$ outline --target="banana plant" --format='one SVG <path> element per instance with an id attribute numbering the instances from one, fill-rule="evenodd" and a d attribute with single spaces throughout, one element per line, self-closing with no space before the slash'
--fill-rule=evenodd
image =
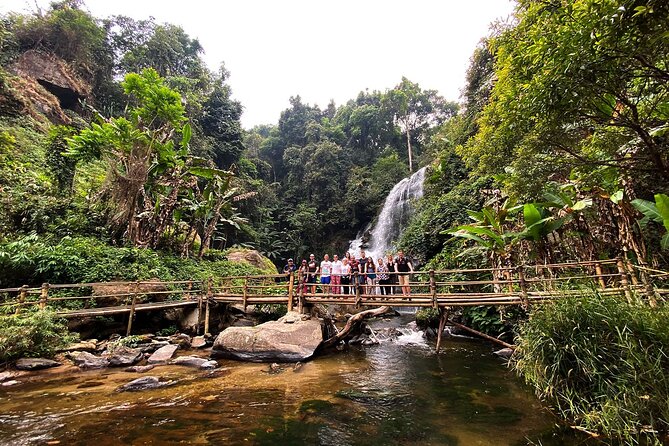
<path id="1" fill-rule="evenodd" d="M 490 206 L 486 206 L 480 211 L 466 211 L 474 223 L 469 225 L 462 225 L 445 232 L 455 237 L 468 239 L 477 243 L 479 249 L 482 248 L 492 254 L 504 259 L 510 256 L 512 245 L 518 240 L 519 234 L 515 232 L 506 231 L 504 227 L 508 217 L 521 209 L 523 206 L 516 206 L 513 200 L 507 199 L 501 208 L 496 210 Z"/>
<path id="2" fill-rule="evenodd" d="M 662 249 L 669 249 L 669 196 L 662 194 L 657 194 L 654 196 L 655 202 L 641 199 L 632 200 L 632 205 L 645 216 L 638 222 L 641 227 L 646 227 L 650 221 L 663 225 L 666 231 L 661 240 L 661 245 Z"/>
<path id="3" fill-rule="evenodd" d="M 549 214 L 546 209 L 533 203 L 523 205 L 524 230 L 519 235 L 520 239 L 530 240 L 536 242 L 538 242 L 543 239 L 549 234 L 558 229 L 565 223 L 566 217 L 557 218 Z"/>
<path id="4" fill-rule="evenodd" d="M 593 202 L 592 198 L 578 199 L 575 187 L 571 184 L 566 184 L 558 187 L 557 192 L 548 192 L 544 193 L 544 198 L 546 202 L 542 204 L 547 208 L 555 208 L 560 210 L 567 216 L 571 216 L 592 206 Z"/>

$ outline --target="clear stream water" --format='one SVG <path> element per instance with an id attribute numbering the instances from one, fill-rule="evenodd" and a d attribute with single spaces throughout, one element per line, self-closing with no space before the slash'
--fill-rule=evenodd
<path id="1" fill-rule="evenodd" d="M 145 374 L 178 381 L 174 386 L 134 393 L 117 393 L 115 388 L 141 375 L 117 369 L 82 371 L 62 368 L 41 373 L 38 379 L 0 390 L 0 445 L 158 445 L 181 444 L 316 445 L 542 445 L 583 444 L 584 437 L 556 425 L 556 420 L 544 410 L 532 394 L 492 352 L 496 346 L 467 338 L 448 338 L 440 355 L 416 332 L 402 328 L 403 335 L 396 339 L 382 340 L 379 346 L 353 347 L 321 357 L 297 367 L 290 363 L 274 371 L 266 364 L 219 361 L 221 369 L 212 373 L 171 365 L 158 367 Z M 377 331 L 406 324 L 407 316 L 373 323 Z"/>

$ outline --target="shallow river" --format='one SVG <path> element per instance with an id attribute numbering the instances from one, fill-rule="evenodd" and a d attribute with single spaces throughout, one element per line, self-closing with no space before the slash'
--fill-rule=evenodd
<path id="1" fill-rule="evenodd" d="M 268 365 L 219 360 L 222 370 L 207 372 L 176 366 L 159 366 L 146 374 L 177 381 L 174 386 L 134 393 L 117 393 L 115 388 L 140 376 L 117 369 L 81 372 L 70 369 L 45 372 L 36 380 L 0 390 L 0 444 L 14 445 L 53 444 L 71 445 L 170 444 L 327 445 L 535 445 L 583 444 L 583 438 L 555 426 L 556 420 L 542 408 L 530 391 L 491 353 L 496 346 L 464 338 L 448 338 L 439 356 L 415 333 L 371 347 L 351 348 L 295 367 L 291 364 L 272 371 Z M 399 319 L 376 322 L 376 328 L 403 323 Z"/>

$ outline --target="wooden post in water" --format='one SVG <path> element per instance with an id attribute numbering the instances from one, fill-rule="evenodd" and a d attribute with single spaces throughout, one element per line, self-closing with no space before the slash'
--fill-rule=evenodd
<path id="1" fill-rule="evenodd" d="M 602 268 L 601 263 L 597 262 L 596 264 L 595 262 L 595 270 L 598 281 L 599 282 L 600 288 L 604 289 L 606 288 L 606 284 L 604 280 Z"/>
<path id="2" fill-rule="evenodd" d="M 48 299 L 49 287 L 50 287 L 49 283 L 43 283 L 41 287 L 40 298 L 40 302 L 39 306 L 42 310 L 46 308 Z"/>
<path id="3" fill-rule="evenodd" d="M 438 309 L 438 303 L 436 285 L 435 273 L 433 269 L 432 268 L 429 272 L 430 290 L 432 297 L 432 306 L 434 309 Z"/>
<path id="4" fill-rule="evenodd" d="M 520 294 L 522 305 L 524 309 L 529 309 L 529 301 L 527 288 L 527 284 L 525 279 L 524 270 L 524 265 L 520 265 L 517 267 L 517 271 L 520 289 Z"/>
<path id="5" fill-rule="evenodd" d="M 210 301 L 213 296 L 213 278 L 209 277 L 207 280 L 207 284 L 206 299 L 205 310 L 204 333 L 205 335 L 209 333 L 210 305 Z"/>
<path id="6" fill-rule="evenodd" d="M 247 275 L 244 279 L 243 294 L 243 309 L 245 313 L 246 311 L 247 306 L 248 290 L 248 281 L 249 279 Z"/>
<path id="7" fill-rule="evenodd" d="M 293 303 L 294 281 L 294 273 L 292 270 L 289 275 L 288 288 L 288 296 L 287 311 L 291 312 L 292 310 L 293 312 Z"/>
<path id="8" fill-rule="evenodd" d="M 137 299 L 137 295 L 139 291 L 139 281 L 136 281 L 134 285 L 134 291 L 132 297 L 131 305 L 127 327 L 126 336 L 130 336 L 132 328 L 133 321 L 135 313 L 136 303 Z"/>
<path id="9" fill-rule="evenodd" d="M 436 353 L 439 353 L 442 336 L 449 314 L 449 310 L 445 307 L 438 310 L 440 315 L 438 332 L 437 334 Z"/>
<path id="10" fill-rule="evenodd" d="M 26 299 L 28 291 L 28 286 L 26 285 L 22 285 L 19 291 L 19 295 L 18 300 L 19 305 L 17 305 L 15 312 L 16 315 L 20 314 L 22 308 L 24 303 L 26 302 Z"/>
<path id="11" fill-rule="evenodd" d="M 622 258 L 618 257 L 617 260 L 617 266 L 618 272 L 620 276 L 621 287 L 623 287 L 625 296 L 628 302 L 628 303 L 632 303 L 631 291 L 627 274 Z"/>

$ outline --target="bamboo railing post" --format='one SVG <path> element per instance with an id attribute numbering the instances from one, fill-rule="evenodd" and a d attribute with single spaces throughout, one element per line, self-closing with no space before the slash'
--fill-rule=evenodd
<path id="1" fill-rule="evenodd" d="M 26 299 L 28 291 L 28 286 L 26 285 L 22 285 L 19 291 L 19 295 L 18 300 L 19 305 L 17 305 L 15 312 L 16 315 L 20 314 L 22 306 L 26 301 Z"/>
<path id="2" fill-rule="evenodd" d="M 200 334 L 202 319 L 202 297 L 204 289 L 204 284 L 202 281 L 200 288 L 200 290 L 197 295 L 198 306 L 197 309 L 197 327 L 196 331 L 197 335 L 201 335 Z"/>
<path id="3" fill-rule="evenodd" d="M 620 278 L 621 286 L 623 287 L 625 296 L 628 302 L 628 303 L 632 303 L 631 291 L 627 274 L 622 258 L 618 257 L 616 261 L 618 271 Z"/>
<path id="4" fill-rule="evenodd" d="M 248 295 L 248 277 L 247 275 L 244 279 L 243 294 L 243 311 L 246 312 Z"/>
<path id="5" fill-rule="evenodd" d="M 602 278 L 603 274 L 601 263 L 597 262 L 596 264 L 595 262 L 595 270 L 596 274 L 600 287 L 600 288 L 604 289 L 606 288 L 606 284 L 603 277 Z"/>
<path id="6" fill-rule="evenodd" d="M 42 310 L 46 308 L 48 299 L 49 287 L 49 283 L 43 283 L 41 287 L 40 296 L 40 302 L 39 306 Z"/>
<path id="7" fill-rule="evenodd" d="M 429 270 L 430 290 L 432 297 L 432 305 L 434 309 L 437 309 L 438 307 L 436 284 L 435 273 L 433 269 Z"/>
<path id="8" fill-rule="evenodd" d="M 139 281 L 136 281 L 134 285 L 134 292 L 133 292 L 131 305 L 126 333 L 126 336 L 130 336 L 132 328 L 133 321 L 135 313 L 136 303 L 137 299 L 137 295 L 139 291 Z"/>
<path id="9" fill-rule="evenodd" d="M 207 280 L 207 292 L 206 297 L 205 318 L 204 333 L 205 335 L 209 333 L 210 305 L 210 301 L 213 296 L 213 278 L 209 277 Z"/>
<path id="10" fill-rule="evenodd" d="M 440 318 L 439 322 L 439 326 L 437 335 L 436 352 L 438 354 L 440 350 L 441 341 L 443 332 L 449 315 L 448 309 L 444 307 L 439 309 Z"/>
<path id="11" fill-rule="evenodd" d="M 192 299 L 192 295 L 191 293 L 193 285 L 193 281 L 192 280 L 188 280 L 187 284 L 187 288 L 186 286 L 188 292 L 186 294 L 188 297 L 188 299 Z"/>
<path id="12" fill-rule="evenodd" d="M 517 272 L 520 289 L 520 295 L 523 308 L 527 310 L 529 307 L 529 301 L 527 288 L 527 284 L 524 272 L 525 266 L 520 264 L 517 268 Z"/>
<path id="13" fill-rule="evenodd" d="M 625 261 L 625 266 L 629 275 L 631 279 L 632 285 L 636 285 L 635 286 L 639 284 L 639 280 L 636 275 L 632 264 L 630 260 L 626 258 Z"/>
<path id="14" fill-rule="evenodd" d="M 289 275 L 288 288 L 288 298 L 287 309 L 289 312 L 293 311 L 293 303 L 294 281 L 294 273 L 292 270 Z"/>
<path id="15" fill-rule="evenodd" d="M 305 286 L 304 277 L 301 277 L 299 283 L 298 304 L 298 312 L 303 315 L 305 305 L 304 304 L 304 292 Z"/>
<path id="16" fill-rule="evenodd" d="M 359 308 L 361 303 L 361 298 L 359 282 L 359 274 L 356 270 L 354 273 L 355 295 L 356 293 L 355 304 L 356 308 Z"/>

